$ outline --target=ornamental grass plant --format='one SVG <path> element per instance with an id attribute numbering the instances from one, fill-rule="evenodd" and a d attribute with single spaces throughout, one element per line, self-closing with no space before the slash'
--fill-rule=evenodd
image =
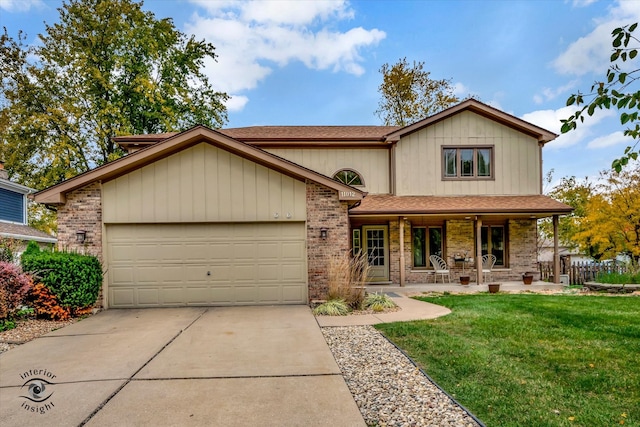
<path id="1" fill-rule="evenodd" d="M 353 309 L 357 309 L 361 307 L 365 294 L 365 286 L 370 267 L 365 253 L 359 253 L 352 257 L 349 252 L 338 255 L 330 255 L 327 268 L 328 278 L 328 289 L 327 300 L 344 300 L 349 307 Z"/>

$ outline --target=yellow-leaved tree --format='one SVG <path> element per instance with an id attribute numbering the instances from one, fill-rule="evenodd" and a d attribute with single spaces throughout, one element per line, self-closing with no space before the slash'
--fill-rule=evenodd
<path id="1" fill-rule="evenodd" d="M 620 254 L 630 257 L 636 267 L 640 258 L 640 163 L 635 162 L 622 169 L 620 173 L 610 170 L 601 173 L 602 182 L 597 186 L 597 191 L 590 196 L 587 203 L 584 217 L 580 220 L 579 230 L 574 236 L 575 241 L 588 253 L 598 259 L 605 259 L 614 258 Z"/>

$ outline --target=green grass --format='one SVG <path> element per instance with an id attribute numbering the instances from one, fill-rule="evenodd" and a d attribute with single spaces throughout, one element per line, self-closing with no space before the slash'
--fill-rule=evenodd
<path id="1" fill-rule="evenodd" d="M 427 321 L 382 324 L 375 326 L 413 358 L 437 383 L 489 426 L 640 426 L 640 297 L 513 295 L 476 294 L 472 295 L 454 295 L 419 299 L 448 307 L 453 311 L 450 315 Z"/>
<path id="2" fill-rule="evenodd" d="M 596 281 L 600 283 L 613 284 L 640 284 L 640 271 L 635 273 L 601 273 L 596 276 Z"/>

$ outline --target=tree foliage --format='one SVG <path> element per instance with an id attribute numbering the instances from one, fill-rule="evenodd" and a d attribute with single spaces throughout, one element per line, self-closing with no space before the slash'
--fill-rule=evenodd
<path id="1" fill-rule="evenodd" d="M 640 90 L 637 85 L 640 74 L 640 68 L 630 69 L 629 64 L 623 64 L 636 58 L 640 41 L 633 34 L 639 24 L 636 23 L 614 29 L 612 33 L 613 39 L 612 43 L 613 51 L 610 57 L 611 65 L 607 71 L 605 80 L 595 82 L 588 94 L 577 93 L 570 96 L 566 101 L 567 106 L 575 105 L 582 107 L 567 119 L 562 121 L 561 132 L 565 133 L 577 128 L 578 122 L 583 123 L 586 115 L 593 116 L 597 110 L 614 108 L 620 111 L 620 123 L 627 127 L 623 134 L 631 137 L 636 141 L 624 150 L 623 156 L 613 161 L 612 168 L 619 173 L 629 161 L 637 159 L 639 153 L 637 149 L 640 130 L 639 112 L 640 108 Z"/>
<path id="2" fill-rule="evenodd" d="M 402 58 L 397 63 L 392 65 L 386 63 L 378 70 L 384 78 L 378 89 L 381 95 L 378 108 L 375 112 L 386 125 L 405 126 L 436 113 L 460 101 L 453 93 L 453 88 L 450 81 L 446 79 L 436 80 L 430 78 L 430 72 L 424 70 L 424 62 L 415 62 L 409 64 L 406 58 Z"/>
<path id="3" fill-rule="evenodd" d="M 548 195 L 573 207 L 573 213 L 559 219 L 559 236 L 562 243 L 570 247 L 579 247 L 580 252 L 595 259 L 611 259 L 622 253 L 632 258 L 637 266 L 640 256 L 640 162 L 631 162 L 620 173 L 610 170 L 601 172 L 600 179 L 596 185 L 586 180 L 579 182 L 575 177 L 563 178 Z M 540 223 L 543 234 L 552 235 L 550 221 Z"/>
<path id="4" fill-rule="evenodd" d="M 179 131 L 196 124 L 219 127 L 226 122 L 225 94 L 215 91 L 202 70 L 205 60 L 216 58 L 213 45 L 186 35 L 176 29 L 171 19 L 156 19 L 153 13 L 142 10 L 142 3 L 131 0 L 67 0 L 59 10 L 59 22 L 46 27 L 46 33 L 39 35 L 40 44 L 28 46 L 23 32 L 12 38 L 5 29 L 1 36 L 0 59 L 0 74 L 2 78 L 2 91 L 0 95 L 0 157 L 4 160 L 13 180 L 38 189 L 46 187 L 124 155 L 111 138 L 118 135 Z"/>
<path id="5" fill-rule="evenodd" d="M 580 231 L 581 224 L 588 211 L 587 207 L 590 199 L 594 193 L 595 189 L 593 184 L 586 177 L 582 182 L 573 176 L 571 177 L 563 177 L 557 185 L 547 192 L 547 195 L 570 206 L 574 209 L 572 213 L 559 218 L 558 229 L 558 237 L 562 245 L 572 248 L 580 246 L 575 239 L 576 234 Z M 543 237 L 553 236 L 553 227 L 551 219 L 546 219 L 540 221 L 539 228 Z M 579 247 L 583 253 L 591 255 L 592 250 L 588 247 Z M 546 179 L 551 182 L 552 177 L 551 172 Z"/>
<path id="6" fill-rule="evenodd" d="M 621 253 L 628 256 L 638 265 L 640 258 L 640 163 L 632 162 L 619 173 L 612 171 L 602 172 L 601 177 L 602 183 L 598 185 L 597 192 L 590 197 L 586 206 L 586 210 L 578 231 L 575 235 L 575 239 L 582 248 L 591 248 L 592 255 L 597 259 L 610 259 Z"/>

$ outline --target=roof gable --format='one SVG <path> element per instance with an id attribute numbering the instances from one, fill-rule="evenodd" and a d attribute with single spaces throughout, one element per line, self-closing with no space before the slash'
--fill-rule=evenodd
<path id="1" fill-rule="evenodd" d="M 388 142 L 398 142 L 402 137 L 418 131 L 426 127 L 464 111 L 470 111 L 531 136 L 535 138 L 541 143 L 545 143 L 557 138 L 558 135 L 547 130 L 473 99 L 469 99 L 440 112 L 415 123 L 389 133 L 386 138 Z"/>
<path id="2" fill-rule="evenodd" d="M 63 204 L 67 193 L 95 182 L 106 181 L 113 179 L 202 142 L 208 143 L 274 170 L 303 181 L 307 179 L 338 191 L 339 200 L 361 200 L 364 193 L 356 188 L 343 184 L 323 175 L 293 163 L 255 147 L 250 146 L 204 126 L 197 126 L 186 131 L 172 136 L 148 147 L 48 188 L 35 194 L 35 200 L 40 203 L 51 204 Z"/>

